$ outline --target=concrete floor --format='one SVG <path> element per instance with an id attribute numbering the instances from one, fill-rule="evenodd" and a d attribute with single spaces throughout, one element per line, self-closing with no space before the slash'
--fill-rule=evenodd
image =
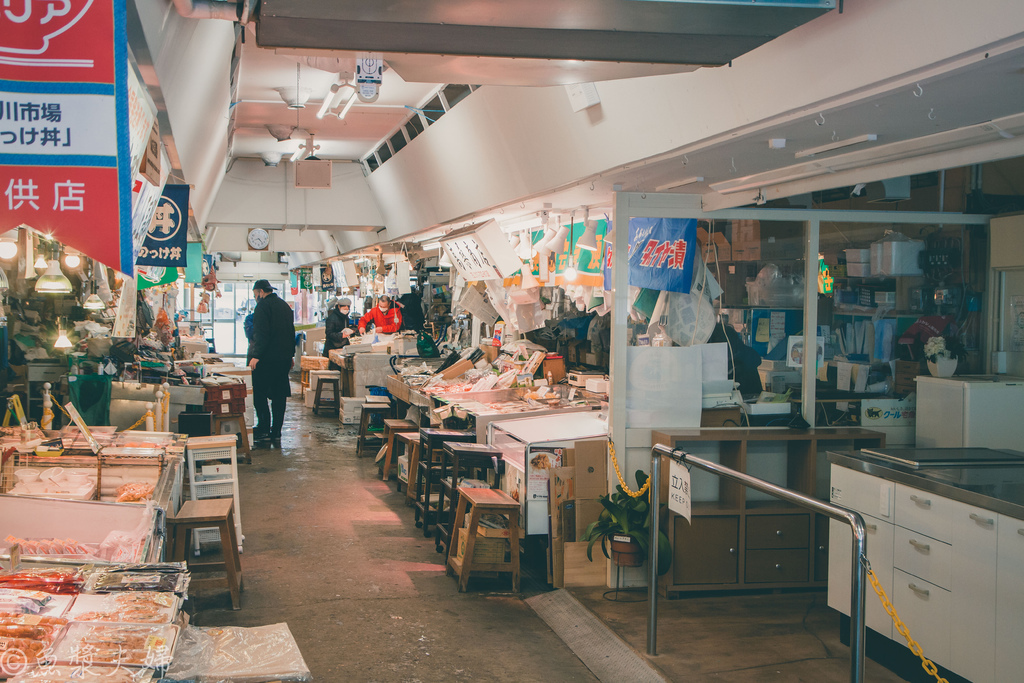
<path id="1" fill-rule="evenodd" d="M 509 593 L 508 580 L 471 579 L 469 593 L 459 594 L 454 578 L 445 576 L 441 555 L 413 524 L 413 513 L 395 487 L 380 480 L 372 458 L 355 458 L 355 430 L 339 424 L 336 417 L 314 416 L 294 397 L 290 402 L 281 447 L 255 450 L 252 465 L 240 465 L 244 588 L 241 611 L 232 611 L 226 591 L 205 590 L 186 604 L 195 624 L 251 626 L 287 622 L 317 682 L 354 681 L 596 681 L 590 671 L 523 600 L 547 588 L 525 576 L 521 595 Z M 849 681 L 849 650 L 838 642 L 837 616 L 826 607 L 823 592 L 780 595 L 705 597 L 660 602 L 659 655 L 650 661 L 672 681 Z M 610 603 L 596 590 L 578 592 L 576 596 L 638 652 L 645 652 L 646 603 Z M 865 680 L 886 682 L 903 680 L 870 661 Z"/>

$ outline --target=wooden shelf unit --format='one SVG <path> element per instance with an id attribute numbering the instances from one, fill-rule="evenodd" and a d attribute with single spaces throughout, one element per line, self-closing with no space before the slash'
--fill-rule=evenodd
<path id="1" fill-rule="evenodd" d="M 782 500 L 751 498 L 747 487 L 718 476 L 716 501 L 694 501 L 692 509 L 693 524 L 670 512 L 664 528 L 673 546 L 673 567 L 660 580 L 660 590 L 668 595 L 691 591 L 752 590 L 804 587 L 825 587 L 827 578 L 828 523 L 826 518 Z M 690 446 L 704 452 L 717 445 L 719 464 L 755 476 L 769 463 L 781 474 L 772 483 L 812 496 L 816 495 L 819 443 L 824 442 L 829 449 L 839 442 L 849 442 L 851 450 L 885 446 L 885 434 L 858 428 L 823 428 L 800 431 L 786 428 L 717 428 L 713 429 L 653 431 L 652 442 L 687 451 Z M 661 500 L 667 500 L 668 477 L 661 477 Z M 774 446 L 785 453 L 764 452 Z"/>

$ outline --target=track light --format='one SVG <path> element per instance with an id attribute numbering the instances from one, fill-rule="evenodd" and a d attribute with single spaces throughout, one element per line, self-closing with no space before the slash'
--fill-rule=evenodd
<path id="1" fill-rule="evenodd" d="M 597 252 L 596 233 L 596 222 L 585 218 L 585 230 L 577 242 L 577 246 L 581 249 L 593 252 Z"/>

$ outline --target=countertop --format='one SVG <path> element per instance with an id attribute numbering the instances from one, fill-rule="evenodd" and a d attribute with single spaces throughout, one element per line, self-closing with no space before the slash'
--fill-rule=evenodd
<path id="1" fill-rule="evenodd" d="M 940 495 L 953 500 L 1024 520 L 1024 466 L 976 466 L 915 469 L 893 463 L 884 463 L 861 456 L 859 451 L 828 451 L 828 462 L 857 471 Z"/>

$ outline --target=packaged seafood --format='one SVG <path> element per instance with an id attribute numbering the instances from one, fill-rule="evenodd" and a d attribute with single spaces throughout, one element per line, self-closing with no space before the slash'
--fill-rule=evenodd
<path id="1" fill-rule="evenodd" d="M 85 664 L 105 664 L 135 667 L 164 668 L 170 663 L 179 627 L 172 625 L 105 624 L 72 622 L 67 627 L 53 649 L 52 657 L 55 663 L 68 665 Z"/>
<path id="2" fill-rule="evenodd" d="M 149 669 L 130 669 L 118 667 L 92 665 L 88 667 L 76 666 L 56 666 L 36 667 L 9 679 L 7 683 L 152 683 L 154 672 Z"/>
<path id="3" fill-rule="evenodd" d="M 189 575 L 183 563 L 168 563 L 168 565 L 134 565 L 138 570 L 115 569 L 106 567 L 91 574 L 86 583 L 84 590 L 90 593 L 106 593 L 150 591 L 175 593 L 182 596 L 186 595 L 189 582 Z"/>
<path id="4" fill-rule="evenodd" d="M 46 659 L 47 649 L 59 634 L 67 622 L 60 618 L 0 612 L 0 675 L 15 675 L 35 664 Z"/>
<path id="5" fill-rule="evenodd" d="M 40 591 L 52 594 L 74 594 L 80 592 L 85 581 L 83 572 L 77 568 L 40 567 L 20 569 L 14 572 L 0 572 L 0 588 L 9 588 Z"/>
<path id="6" fill-rule="evenodd" d="M 181 601 L 174 593 L 162 592 L 124 592 L 105 594 L 81 594 L 66 615 L 69 620 L 79 622 L 96 622 L 164 624 L 173 622 L 177 616 Z"/>

